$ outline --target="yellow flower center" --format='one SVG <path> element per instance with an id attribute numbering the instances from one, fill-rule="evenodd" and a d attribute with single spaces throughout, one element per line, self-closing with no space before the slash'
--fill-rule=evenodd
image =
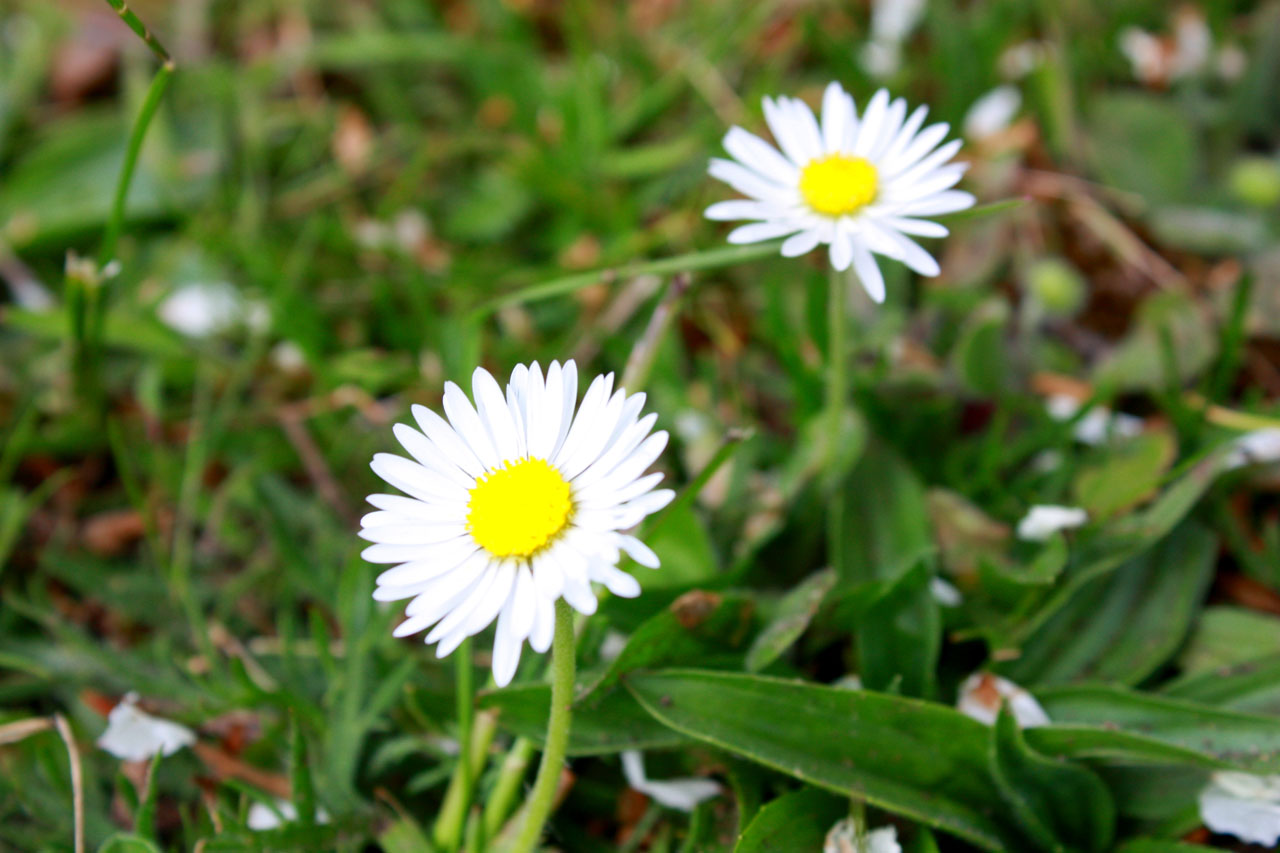
<path id="1" fill-rule="evenodd" d="M 835 154 L 810 161 L 802 170 L 799 186 L 803 198 L 815 212 L 834 217 L 855 212 L 875 200 L 878 189 L 878 175 L 875 166 L 865 158 Z"/>
<path id="2" fill-rule="evenodd" d="M 542 549 L 566 527 L 573 511 L 570 486 L 555 468 L 543 459 L 530 458 L 505 463 L 505 467 L 483 474 L 469 493 L 467 528 L 478 545 L 494 556 L 527 558 Z"/>

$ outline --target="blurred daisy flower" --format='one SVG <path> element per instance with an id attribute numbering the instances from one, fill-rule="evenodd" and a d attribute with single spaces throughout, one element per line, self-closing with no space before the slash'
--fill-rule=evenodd
<path id="1" fill-rule="evenodd" d="M 626 531 L 671 501 L 674 492 L 655 489 L 663 474 L 644 474 L 667 445 L 666 431 L 651 433 L 657 414 L 640 417 L 646 396 L 613 389 L 613 374 L 596 377 L 577 407 L 577 366 L 552 362 L 545 375 L 537 363 L 516 366 L 504 392 L 490 373 L 477 367 L 472 382 L 475 406 L 457 384 L 446 382 L 443 405 L 447 420 L 424 406 L 412 407 L 420 431 L 398 423 L 393 432 L 413 460 L 386 453 L 375 454 L 371 467 L 378 476 L 408 496 L 376 494 L 367 498 L 378 510 L 363 517 L 360 536 L 374 544 L 362 554 L 371 563 L 398 564 L 378 576 L 375 600 L 411 599 L 395 636 L 407 636 L 435 625 L 425 638 L 442 658 L 497 619 L 492 668 L 496 683 L 503 687 L 513 678 L 525 638 L 536 652 L 546 652 L 553 639 L 555 601 L 561 597 L 578 612 L 591 615 L 598 605 L 590 583 L 602 583 L 617 596 L 634 597 L 641 591 L 637 580 L 616 566 L 624 552 L 645 567 L 657 568 L 660 562 L 654 552 Z"/>
<path id="2" fill-rule="evenodd" d="M 190 729 L 177 723 L 147 714 L 138 707 L 138 694 L 130 692 L 110 712 L 106 729 L 96 742 L 99 748 L 125 761 L 143 761 L 159 756 L 168 756 L 195 743 L 195 733 Z"/>
<path id="3" fill-rule="evenodd" d="M 886 90 L 876 92 L 859 118 L 852 97 L 833 81 L 824 93 L 821 125 L 805 102 L 785 97 L 763 99 L 764 117 L 782 152 L 745 129 L 733 126 L 724 138 L 724 147 L 734 159 L 713 159 L 708 172 L 750 198 L 715 203 L 705 213 L 712 220 L 758 220 L 732 230 L 728 238 L 731 243 L 751 243 L 787 236 L 780 252 L 788 258 L 805 254 L 822 244 L 828 244 L 832 266 L 839 271 L 853 267 L 873 301 L 883 302 L 886 288 L 874 254 L 896 259 L 924 276 L 938 275 L 938 262 L 910 237 L 943 237 L 948 229 L 925 218 L 963 210 L 975 204 L 972 194 L 951 189 L 962 177 L 966 164 L 950 162 L 962 144 L 957 139 L 939 147 L 949 130 L 947 123 L 922 128 L 928 108 L 921 106 L 908 116 L 905 99 L 892 100 Z"/>
<path id="4" fill-rule="evenodd" d="M 856 823 L 851 818 L 845 818 L 835 824 L 829 831 L 824 840 L 823 853 L 901 853 L 902 849 L 897 839 L 895 826 L 882 827 L 865 833 L 859 833 Z"/>

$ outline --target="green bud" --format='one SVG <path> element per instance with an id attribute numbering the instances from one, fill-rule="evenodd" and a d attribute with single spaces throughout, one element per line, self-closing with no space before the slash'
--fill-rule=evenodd
<path id="1" fill-rule="evenodd" d="M 1240 159 L 1232 167 L 1228 180 L 1231 192 L 1239 200 L 1251 206 L 1262 208 L 1268 208 L 1280 204 L 1280 162 L 1268 157 L 1253 156 Z"/>
<path id="2" fill-rule="evenodd" d="M 1086 286 L 1083 278 L 1077 270 L 1061 259 L 1053 258 L 1043 258 L 1032 264 L 1027 275 L 1027 286 L 1029 294 L 1043 309 L 1046 314 L 1053 316 L 1070 316 L 1081 308 L 1085 300 Z"/>

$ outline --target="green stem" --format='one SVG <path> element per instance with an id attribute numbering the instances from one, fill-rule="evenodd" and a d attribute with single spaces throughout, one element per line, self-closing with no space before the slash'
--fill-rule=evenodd
<path id="1" fill-rule="evenodd" d="M 552 685 L 550 715 L 542 759 L 527 805 L 525 822 L 512 849 L 512 853 L 533 853 L 541 838 L 544 825 L 551 811 L 567 748 L 571 717 L 575 670 L 575 641 L 573 629 L 573 611 L 563 599 L 557 599 L 555 629 L 552 653 Z"/>
<path id="2" fill-rule="evenodd" d="M 848 278 L 832 268 L 829 278 L 828 309 L 828 357 L 826 383 L 827 448 L 827 459 L 833 468 L 838 457 L 847 387 L 846 363 L 847 351 L 848 304 L 847 296 Z M 840 483 L 835 483 L 828 506 L 827 525 L 828 554 L 829 562 L 839 571 L 844 562 L 842 551 L 843 546 L 844 498 Z"/>
<path id="3" fill-rule="evenodd" d="M 652 315 L 644 333 L 633 347 L 624 369 L 620 386 L 633 394 L 642 391 L 647 382 L 662 342 L 677 316 L 690 283 L 689 275 L 678 272 L 667 285 Z"/>
<path id="4" fill-rule="evenodd" d="M 771 241 L 749 245 L 737 245 L 612 268 L 560 277 L 549 281 L 528 286 L 486 302 L 474 310 L 475 319 L 479 319 L 505 306 L 540 300 L 568 294 L 599 282 L 608 282 L 644 275 L 668 275 L 682 272 L 686 273 L 729 266 L 748 261 L 761 259 L 777 253 L 780 241 Z"/>
<path id="5" fill-rule="evenodd" d="M 128 7 L 124 0 L 106 0 L 126 24 L 132 29 L 159 60 L 164 65 L 172 67 L 173 63 L 168 53 L 146 26 Z"/>
<path id="6" fill-rule="evenodd" d="M 126 199 L 148 127 L 158 107 L 173 71 L 173 66 L 171 62 L 161 66 L 153 79 L 133 126 L 123 166 L 117 184 L 114 199 L 103 242 L 98 257 L 99 267 L 104 266 L 114 259 L 115 250 L 123 225 Z"/>
<path id="7" fill-rule="evenodd" d="M 483 817 L 485 835 L 490 838 L 496 837 L 501 830 L 504 822 L 511 812 L 535 749 L 533 742 L 526 738 L 518 738 L 514 744 L 505 759 L 499 771 L 499 776 L 486 802 Z"/>
<path id="8" fill-rule="evenodd" d="M 474 714 L 472 640 L 468 636 L 454 653 L 459 752 L 456 766 L 435 826 L 435 840 L 438 845 L 451 853 L 459 849 L 462 841 L 472 779 L 471 742 Z"/>

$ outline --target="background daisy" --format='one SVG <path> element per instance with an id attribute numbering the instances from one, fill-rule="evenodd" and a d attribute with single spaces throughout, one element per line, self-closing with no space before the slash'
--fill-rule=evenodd
<path id="1" fill-rule="evenodd" d="M 782 152 L 742 127 L 732 127 L 722 141 L 732 160 L 713 158 L 708 172 L 750 198 L 711 204 L 705 215 L 713 220 L 756 220 L 729 233 L 730 243 L 750 243 L 783 237 L 782 254 L 789 257 L 803 255 L 823 243 L 829 246 L 831 265 L 839 271 L 853 267 L 870 296 L 879 303 L 885 299 L 884 279 L 872 255 L 879 254 L 897 260 L 924 276 L 938 275 L 938 263 L 911 237 L 944 237 L 949 230 L 924 218 L 949 213 L 973 206 L 972 194 L 951 189 L 962 177 L 966 164 L 950 162 L 961 147 L 959 139 L 940 146 L 950 127 L 945 122 L 922 128 L 928 109 L 921 105 L 908 118 L 906 101 L 879 89 L 859 117 L 852 97 L 833 81 L 824 92 L 821 126 L 805 102 L 784 96 L 763 101 L 765 119 Z"/>
<path id="2" fill-rule="evenodd" d="M 412 408 L 420 430 L 398 423 L 393 431 L 412 459 L 385 453 L 374 455 L 373 471 L 407 496 L 376 494 L 367 499 L 378 509 L 362 518 L 361 537 L 373 543 L 363 554 L 369 562 L 398 564 L 379 575 L 374 596 L 380 602 L 411 598 L 395 636 L 406 636 L 434 626 L 426 637 L 441 658 L 497 619 L 493 659 L 494 680 L 501 686 L 511 682 L 526 638 L 539 653 L 550 648 L 554 626 L 554 602 L 561 597 L 581 614 L 592 614 L 598 605 L 590 584 L 601 583 L 617 596 L 634 597 L 641 591 L 637 580 L 616 566 L 624 552 L 644 566 L 658 568 L 658 556 L 635 537 L 623 533 L 674 498 L 672 490 L 654 490 L 664 475 L 646 472 L 666 446 L 666 431 L 651 433 L 657 414 L 641 415 L 646 396 L 613 389 L 613 374 L 595 377 L 578 407 L 576 365 L 552 362 L 544 376 L 538 364 L 516 366 L 504 393 L 490 373 L 478 367 L 473 376 L 474 406 L 457 384 L 446 383 L 443 403 L 447 420 L 424 406 Z"/>

